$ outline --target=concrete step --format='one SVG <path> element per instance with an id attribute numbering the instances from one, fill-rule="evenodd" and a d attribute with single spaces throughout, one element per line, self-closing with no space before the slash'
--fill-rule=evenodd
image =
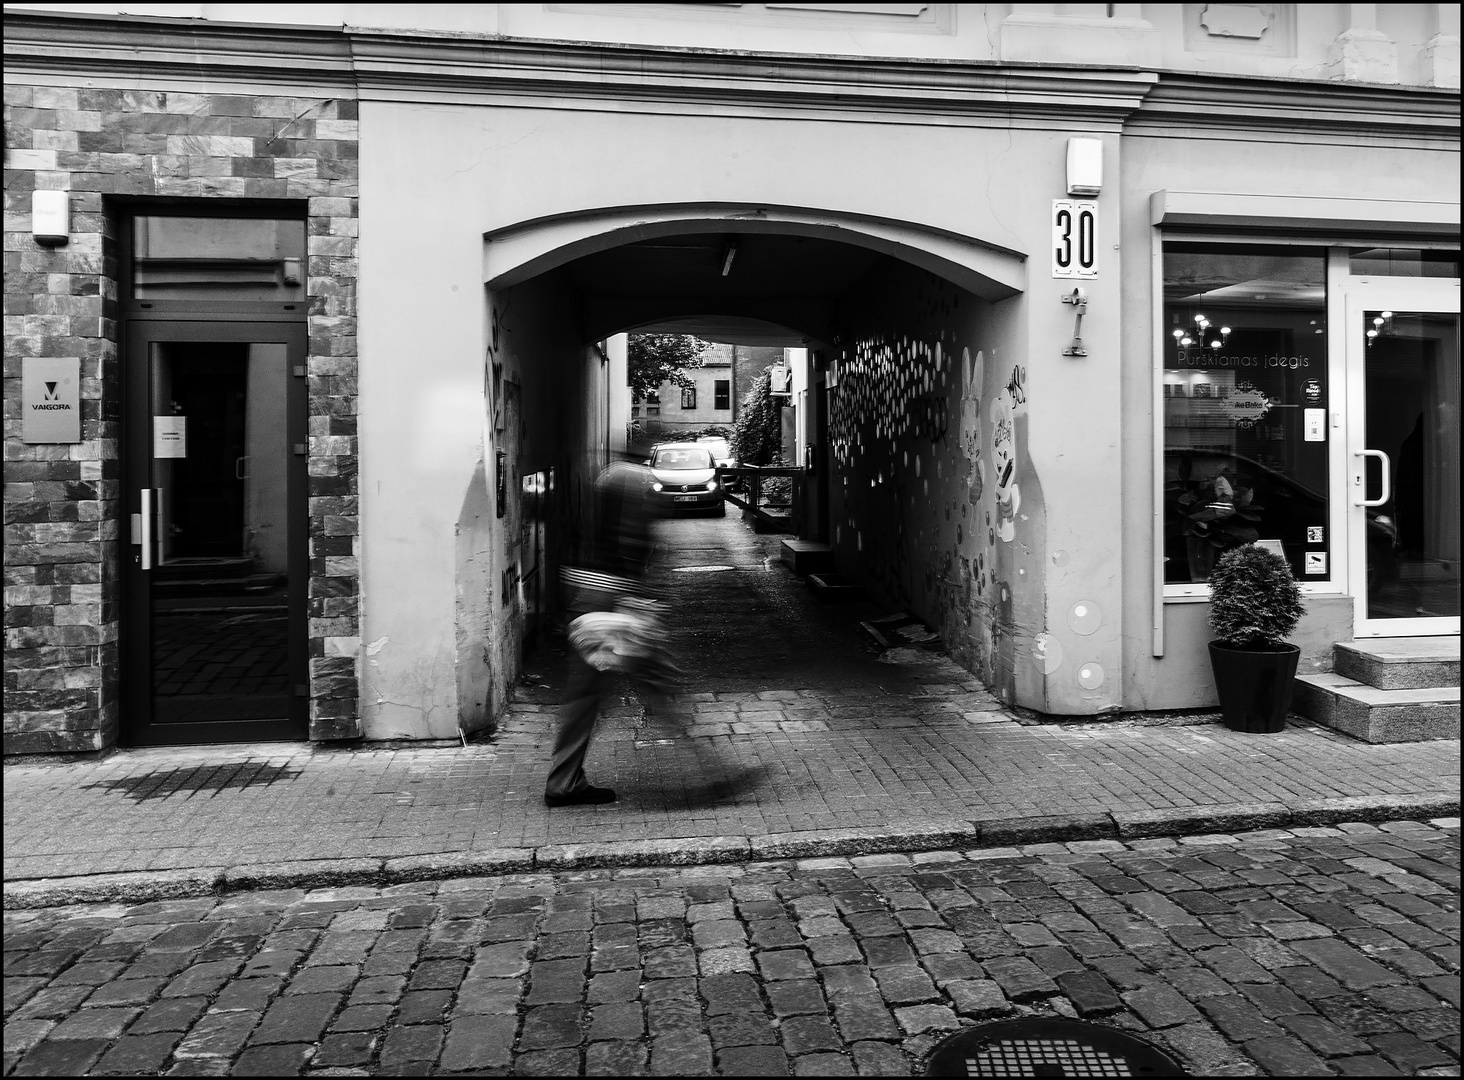
<path id="1" fill-rule="evenodd" d="M 1297 675 L 1294 688 L 1292 711 L 1318 723 L 1370 743 L 1390 743 L 1458 739 L 1460 732 L 1460 689 L 1456 687 L 1439 687 L 1383 689 L 1367 685 L 1334 672 Z"/>
<path id="2" fill-rule="evenodd" d="M 742 515 L 743 520 L 751 523 L 755 533 L 761 534 L 778 533 L 792 533 L 796 531 L 793 527 L 791 516 L 778 513 L 772 513 L 759 509 L 755 510 L 744 509 Z"/>
<path id="3" fill-rule="evenodd" d="M 810 589 L 819 600 L 826 602 L 846 602 L 859 599 L 862 595 L 862 590 L 855 584 L 835 573 L 815 573 L 808 576 L 807 583 Z"/>
<path id="4" fill-rule="evenodd" d="M 781 542 L 781 559 L 798 576 L 834 570 L 832 550 L 830 544 L 798 539 L 786 539 Z"/>
<path id="5" fill-rule="evenodd" d="M 1334 645 L 1334 669 L 1336 673 L 1365 684 L 1387 690 L 1412 688 L 1455 687 L 1460 686 L 1460 640 L 1456 637 L 1418 637 L 1357 640 Z"/>

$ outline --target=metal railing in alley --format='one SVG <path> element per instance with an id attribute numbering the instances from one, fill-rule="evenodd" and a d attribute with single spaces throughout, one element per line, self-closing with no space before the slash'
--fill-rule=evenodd
<path id="1" fill-rule="evenodd" d="M 798 479 L 805 470 L 791 466 L 763 466 L 738 465 L 717 468 L 718 482 L 722 484 L 726 500 L 744 510 L 744 516 L 751 516 L 758 531 L 794 532 L 792 514 Z M 777 478 L 787 478 L 786 484 L 770 483 Z"/>

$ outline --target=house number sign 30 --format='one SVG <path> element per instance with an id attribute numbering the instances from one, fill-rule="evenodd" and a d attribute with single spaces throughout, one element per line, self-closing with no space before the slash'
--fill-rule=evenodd
<path id="1" fill-rule="evenodd" d="M 1098 205 L 1095 201 L 1054 200 L 1052 216 L 1052 248 L 1053 262 L 1052 277 L 1057 278 L 1095 278 L 1098 273 Z"/>

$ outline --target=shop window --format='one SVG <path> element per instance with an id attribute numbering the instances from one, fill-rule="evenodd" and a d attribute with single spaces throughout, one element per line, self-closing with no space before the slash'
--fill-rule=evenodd
<path id="1" fill-rule="evenodd" d="M 681 390 L 681 408 L 684 410 L 694 410 L 696 407 L 696 401 L 697 393 L 695 387 L 683 387 Z"/>
<path id="2" fill-rule="evenodd" d="M 715 380 L 714 385 L 714 409 L 719 410 L 730 410 L 730 380 Z"/>
<path id="3" fill-rule="evenodd" d="M 1327 423 L 1326 254 L 1323 249 L 1171 243 L 1164 247 L 1163 372 L 1164 422 L 1164 582 L 1175 585 L 1207 582 L 1217 557 L 1227 549 L 1257 541 L 1285 555 L 1299 582 L 1325 580 L 1332 564 L 1329 513 Z"/>

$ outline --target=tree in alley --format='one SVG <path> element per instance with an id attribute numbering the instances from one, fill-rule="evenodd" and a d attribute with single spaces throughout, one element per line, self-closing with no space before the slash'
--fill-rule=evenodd
<path id="1" fill-rule="evenodd" d="M 781 463 L 782 434 L 781 423 L 781 400 L 773 396 L 770 373 L 765 370 L 755 380 L 742 402 L 732 439 L 734 455 L 745 465 L 772 465 Z"/>
<path id="2" fill-rule="evenodd" d="M 628 339 L 627 380 L 636 401 L 657 401 L 661 385 L 670 382 L 683 390 L 695 385 L 685 371 L 703 366 L 702 354 L 709 347 L 707 343 L 691 335 L 647 334 L 631 334 Z"/>

